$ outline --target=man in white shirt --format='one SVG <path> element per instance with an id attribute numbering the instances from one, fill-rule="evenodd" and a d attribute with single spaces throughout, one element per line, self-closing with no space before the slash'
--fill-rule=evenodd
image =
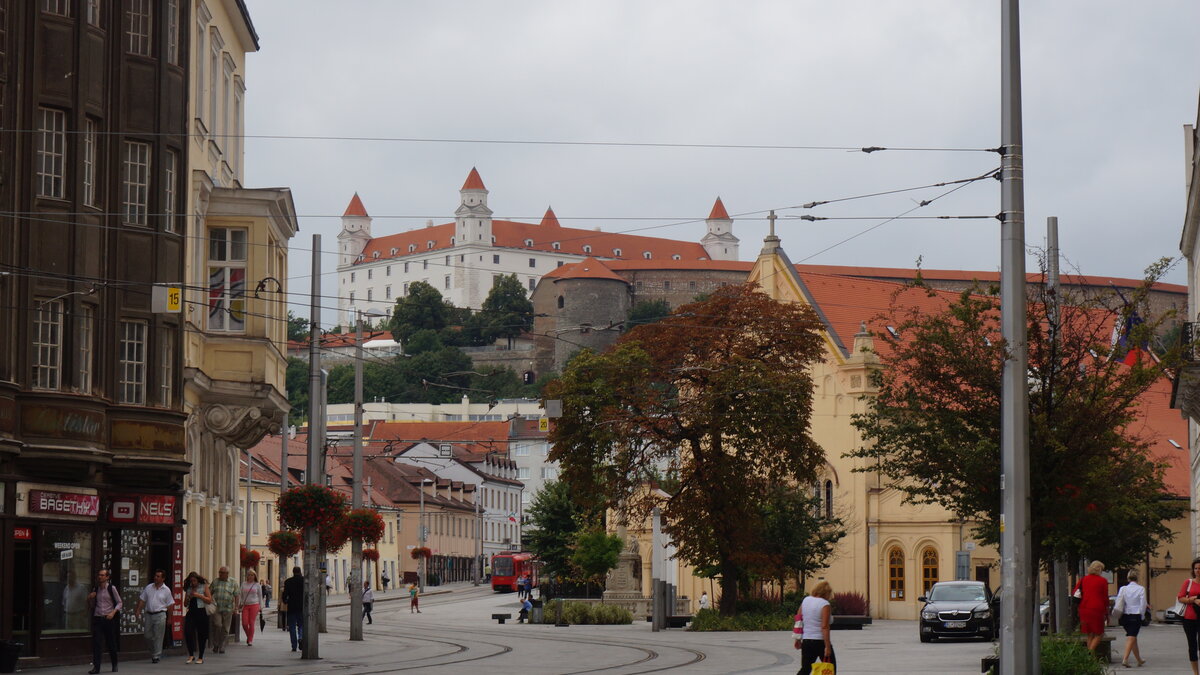
<path id="1" fill-rule="evenodd" d="M 147 585 L 141 592 L 135 614 L 140 618 L 144 609 L 146 613 L 144 633 L 152 659 L 152 663 L 158 663 L 161 657 L 165 630 L 168 615 L 174 603 L 174 598 L 171 589 L 165 585 L 165 571 L 156 569 L 153 579 L 153 583 Z"/>

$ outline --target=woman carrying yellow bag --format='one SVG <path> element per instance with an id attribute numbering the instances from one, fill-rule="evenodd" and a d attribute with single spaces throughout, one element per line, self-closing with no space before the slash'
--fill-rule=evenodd
<path id="1" fill-rule="evenodd" d="M 801 650 L 801 667 L 797 675 L 835 675 L 836 660 L 830 637 L 831 608 L 832 588 L 828 582 L 822 581 L 814 586 L 809 595 L 802 602 L 799 613 L 803 622 L 802 633 L 803 639 L 798 641 L 796 646 Z"/>

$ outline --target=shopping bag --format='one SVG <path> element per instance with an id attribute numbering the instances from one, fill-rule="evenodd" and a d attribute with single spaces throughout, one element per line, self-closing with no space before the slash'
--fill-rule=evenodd
<path id="1" fill-rule="evenodd" d="M 835 675 L 835 668 L 834 664 L 825 662 L 812 663 L 810 671 L 812 675 Z"/>
<path id="2" fill-rule="evenodd" d="M 796 643 L 799 643 L 803 638 L 803 617 L 802 612 L 798 611 L 794 618 L 793 636 Z"/>

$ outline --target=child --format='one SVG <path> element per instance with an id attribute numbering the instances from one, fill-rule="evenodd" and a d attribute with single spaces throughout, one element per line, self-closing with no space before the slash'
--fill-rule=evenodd
<path id="1" fill-rule="evenodd" d="M 419 599 L 418 601 L 419 592 L 416 583 L 411 583 L 408 588 L 410 596 L 410 613 L 421 613 L 419 606 Z"/>

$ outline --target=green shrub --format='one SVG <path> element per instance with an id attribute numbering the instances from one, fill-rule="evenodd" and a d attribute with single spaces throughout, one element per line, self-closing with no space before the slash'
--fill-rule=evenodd
<path id="1" fill-rule="evenodd" d="M 783 604 L 785 608 L 798 608 L 807 594 L 799 590 L 792 590 L 784 594 L 783 599 Z"/>
<path id="2" fill-rule="evenodd" d="M 591 606 L 592 612 L 591 614 L 592 622 L 599 625 L 624 625 L 631 624 L 633 620 L 632 613 L 627 609 L 613 605 L 598 604 Z"/>
<path id="3" fill-rule="evenodd" d="M 562 608 L 562 618 L 566 623 L 578 625 L 624 625 L 631 624 L 634 618 L 630 611 L 619 606 L 611 605 L 564 601 Z M 545 603 L 543 610 L 542 623 L 555 623 L 558 618 L 558 605 L 557 601 Z"/>
<path id="4" fill-rule="evenodd" d="M 1068 636 L 1066 637 L 1044 637 L 1041 642 L 1041 675 L 1103 675 L 1110 672 L 1086 647 L 1080 636 Z"/>
<path id="5" fill-rule="evenodd" d="M 791 630 L 794 624 L 794 614 L 780 611 L 776 605 L 776 612 L 744 612 L 731 617 L 722 617 L 717 610 L 710 609 L 700 610 L 694 617 L 688 630 L 697 631 L 776 631 Z"/>
<path id="6" fill-rule="evenodd" d="M 758 613 L 765 614 L 776 613 L 782 611 L 779 603 L 773 600 L 753 598 L 748 598 L 737 601 L 736 614 L 749 613 Z"/>
<path id="7" fill-rule="evenodd" d="M 565 622 L 575 625 L 586 625 L 591 623 L 589 608 L 586 603 L 570 602 L 566 602 L 563 608 L 563 617 Z"/>

